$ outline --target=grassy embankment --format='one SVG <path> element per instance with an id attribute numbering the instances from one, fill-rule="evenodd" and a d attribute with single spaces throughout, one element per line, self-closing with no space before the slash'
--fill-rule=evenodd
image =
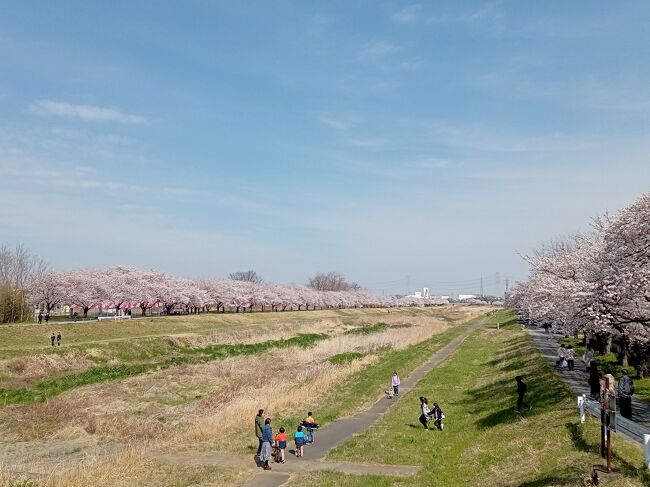
<path id="1" fill-rule="evenodd" d="M 473 485 L 522 486 L 581 485 L 590 472 L 592 464 L 600 463 L 598 422 L 590 420 L 584 425 L 579 424 L 574 397 L 532 345 L 530 338 L 511 321 L 498 331 L 494 327 L 472 334 L 451 358 L 424 378 L 414 390 L 404 397 L 373 427 L 333 451 L 330 458 L 375 463 L 422 465 L 422 471 L 416 477 L 399 479 L 381 476 L 353 476 L 333 472 L 307 473 L 291 480 L 291 486 L 307 484 L 318 487 L 341 486 L 347 487 L 376 486 L 440 486 Z M 640 446 L 615 435 L 613 463 L 621 469 L 621 476 L 609 485 L 622 486 L 636 486 L 649 485 L 650 475 L 643 467 L 643 454 Z M 440 404 L 447 417 L 445 431 L 426 431 L 418 423 L 418 398 L 421 394 Z M 518 414 L 512 410 L 516 400 L 514 377 L 521 374 L 528 384 L 527 398 L 533 405 L 533 412 Z"/>

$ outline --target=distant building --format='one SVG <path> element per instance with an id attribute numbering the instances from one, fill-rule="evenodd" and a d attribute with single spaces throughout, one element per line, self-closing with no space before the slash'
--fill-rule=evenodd
<path id="1" fill-rule="evenodd" d="M 459 294 L 458 300 L 461 301 L 478 298 L 478 296 L 474 294 Z"/>

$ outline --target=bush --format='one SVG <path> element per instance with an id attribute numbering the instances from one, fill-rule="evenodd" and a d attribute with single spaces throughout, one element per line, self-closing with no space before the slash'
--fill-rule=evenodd
<path id="1" fill-rule="evenodd" d="M 345 352 L 333 356 L 328 359 L 331 364 L 336 365 L 353 361 L 354 360 L 359 359 L 367 355 L 362 353 L 356 352 Z"/>

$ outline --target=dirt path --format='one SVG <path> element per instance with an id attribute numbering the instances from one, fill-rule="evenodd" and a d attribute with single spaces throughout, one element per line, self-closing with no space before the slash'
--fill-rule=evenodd
<path id="1" fill-rule="evenodd" d="M 245 484 L 245 487 L 279 487 L 289 480 L 291 473 L 304 471 L 317 466 L 341 471 L 347 473 L 377 473 L 385 475 L 405 475 L 401 467 L 389 465 L 375 465 L 365 466 L 343 462 L 326 461 L 325 458 L 331 449 L 346 441 L 355 435 L 367 429 L 373 424 L 394 404 L 401 398 L 388 400 L 384 397 L 379 400 L 369 409 L 350 417 L 332 422 L 317 432 L 315 444 L 305 448 L 304 456 L 301 460 L 290 457 L 286 464 L 273 464 L 271 472 L 262 472 Z M 435 353 L 424 363 L 418 367 L 407 377 L 401 380 L 400 391 L 402 397 L 411 390 L 422 378 L 450 356 L 461 344 L 467 337 L 486 322 L 487 316 L 478 322 L 469 326 L 465 332 Z M 407 467 L 407 471 L 412 475 L 416 473 L 419 467 Z"/>

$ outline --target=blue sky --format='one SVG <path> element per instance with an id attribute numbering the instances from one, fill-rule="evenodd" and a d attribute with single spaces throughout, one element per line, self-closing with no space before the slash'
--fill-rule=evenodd
<path id="1" fill-rule="evenodd" d="M 484 275 L 486 291 L 502 290 L 506 278 L 512 282 L 527 275 L 519 253 L 526 253 L 541 242 L 587 227 L 589 218 L 628 204 L 650 188 L 650 2 L 4 2 L 0 16 L 0 243 L 13 244 L 22 241 L 58 269 L 119 263 L 151 267 L 187 276 L 224 275 L 235 270 L 254 268 L 268 280 L 301 283 L 316 271 L 338 270 L 374 290 L 404 291 L 408 276 L 411 287 L 427 285 L 438 291 L 475 291 L 479 276 Z M 496 272 L 501 272 L 501 290 L 496 287 Z"/>

